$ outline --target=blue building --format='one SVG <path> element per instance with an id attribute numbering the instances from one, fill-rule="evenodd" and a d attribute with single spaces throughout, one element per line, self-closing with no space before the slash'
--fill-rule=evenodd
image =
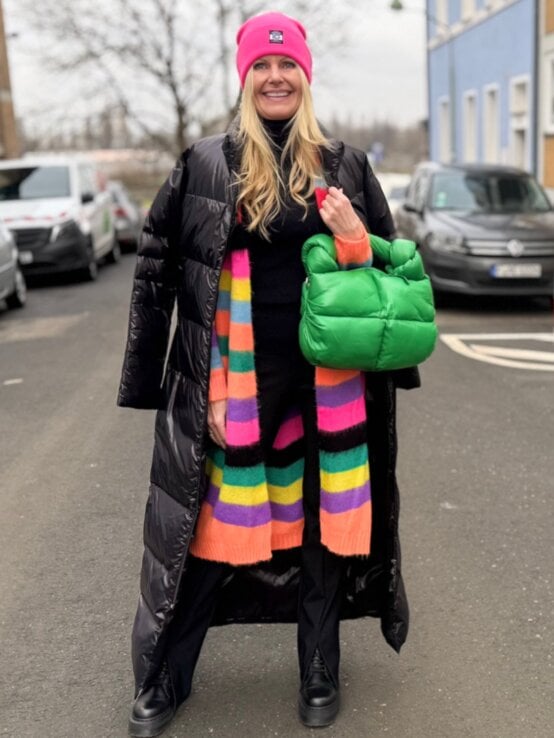
<path id="1" fill-rule="evenodd" d="M 443 161 L 507 163 L 538 173 L 538 77 L 537 66 L 539 38 L 538 0 L 426 0 L 427 23 L 429 148 L 431 160 Z"/>

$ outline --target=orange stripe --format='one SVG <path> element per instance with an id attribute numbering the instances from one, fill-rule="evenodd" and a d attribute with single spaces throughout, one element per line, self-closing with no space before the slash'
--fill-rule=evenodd
<path id="1" fill-rule="evenodd" d="M 216 310 L 215 321 L 216 334 L 219 336 L 225 336 L 229 334 L 230 318 L 230 311 L 226 310 Z"/>
<path id="2" fill-rule="evenodd" d="M 251 325 L 237 323 L 233 323 L 230 329 L 230 343 L 229 345 L 230 351 L 254 351 L 253 331 Z"/>
<path id="3" fill-rule="evenodd" d="M 335 386 L 347 381 L 359 375 L 359 371 L 355 370 L 351 370 L 331 369 L 317 366 L 316 369 L 316 385 L 323 386 Z"/>
<path id="4" fill-rule="evenodd" d="M 242 565 L 251 564 L 270 559 L 272 555 L 271 548 L 269 544 L 271 523 L 253 528 L 237 526 L 222 522 L 213 518 L 213 507 L 204 500 L 201 509 L 194 537 L 190 546 L 190 552 L 196 557 L 208 560 L 226 562 L 235 565 Z"/>
<path id="5" fill-rule="evenodd" d="M 255 372 L 253 369 L 252 371 L 243 373 L 237 373 L 229 372 L 228 377 L 228 395 L 233 398 L 242 399 L 256 396 L 256 383 Z"/>
<path id="6" fill-rule="evenodd" d="M 372 516 L 371 502 L 369 501 L 359 508 L 341 513 L 330 513 L 320 508 L 321 536 L 321 542 L 334 553 L 345 556 L 360 555 L 367 555 L 370 551 Z"/>
<path id="7" fill-rule="evenodd" d="M 272 521 L 271 536 L 271 546 L 272 550 L 281 550 L 299 546 L 302 544 L 302 538 L 304 523 L 303 519 L 291 523 L 280 521 Z"/>

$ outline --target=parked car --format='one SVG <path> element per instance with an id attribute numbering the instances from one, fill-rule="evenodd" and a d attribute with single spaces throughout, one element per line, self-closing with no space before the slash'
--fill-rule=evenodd
<path id="1" fill-rule="evenodd" d="M 0 300 L 4 300 L 9 308 L 20 308 L 24 306 L 26 302 L 26 283 L 18 262 L 18 251 L 13 236 L 9 230 L 0 223 Z"/>
<path id="2" fill-rule="evenodd" d="M 26 275 L 42 275 L 64 272 L 78 272 L 84 279 L 93 280 L 97 275 L 97 263 L 103 258 L 114 263 L 120 259 L 120 247 L 116 238 L 109 192 L 100 187 L 100 178 L 94 164 L 86 160 L 70 157 L 50 157 L 0 161 L 0 217 L 13 233 L 19 250 L 20 265 Z"/>
<path id="3" fill-rule="evenodd" d="M 544 191 L 532 175 L 518 169 L 497 165 L 445 165 L 425 163 L 418 166 L 409 185 L 406 198 L 397 211 L 397 235 L 416 241 L 435 290 L 441 292 L 452 292 L 479 295 L 552 295 L 554 291 L 554 210 Z"/>
<path id="4" fill-rule="evenodd" d="M 391 213 L 394 218 L 399 205 L 405 198 L 407 186 L 410 181 L 410 174 L 391 172 L 379 172 L 375 173 L 387 200 Z"/>
<path id="5" fill-rule="evenodd" d="M 120 181 L 113 180 L 108 182 L 108 189 L 112 198 L 112 204 L 116 233 L 117 238 L 122 250 L 135 250 L 137 247 L 144 220 L 141 208 L 129 191 Z"/>

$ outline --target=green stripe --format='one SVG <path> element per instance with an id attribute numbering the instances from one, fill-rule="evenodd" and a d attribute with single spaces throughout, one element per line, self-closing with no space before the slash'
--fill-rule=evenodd
<path id="1" fill-rule="evenodd" d="M 367 461 L 368 457 L 367 447 L 364 443 L 354 448 L 342 452 L 332 453 L 326 451 L 320 450 L 320 463 L 321 469 L 329 473 L 342 472 L 358 467 Z"/>
<path id="2" fill-rule="evenodd" d="M 234 372 L 243 373 L 251 371 L 255 369 L 254 357 L 253 352 L 247 351 L 231 351 L 229 358 L 229 369 Z"/>
<path id="3" fill-rule="evenodd" d="M 279 486 L 289 486 L 303 476 L 304 470 L 304 459 L 302 458 L 287 467 L 282 468 L 278 467 L 267 466 L 266 470 L 267 474 L 267 480 L 269 484 Z"/>
<path id="4" fill-rule="evenodd" d="M 223 479 L 224 483 L 232 486 L 245 487 L 254 487 L 265 482 L 265 476 L 263 463 L 252 467 L 237 467 L 225 466 Z"/>
<path id="5" fill-rule="evenodd" d="M 229 336 L 220 336 L 218 333 L 217 340 L 219 349 L 222 356 L 227 357 L 229 356 Z"/>

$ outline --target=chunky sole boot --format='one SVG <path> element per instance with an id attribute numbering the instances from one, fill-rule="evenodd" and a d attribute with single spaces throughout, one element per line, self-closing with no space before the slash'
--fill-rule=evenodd
<path id="1" fill-rule="evenodd" d="M 129 734 L 136 738 L 153 738 L 161 734 L 170 723 L 175 715 L 177 708 L 173 690 L 167 668 L 164 667 L 153 684 L 136 698 L 132 707 L 128 725 Z"/>
<path id="2" fill-rule="evenodd" d="M 327 727 L 334 723 L 340 708 L 340 698 L 337 692 L 333 701 L 322 705 L 314 705 L 311 701 L 307 701 L 301 692 L 299 699 L 298 706 L 300 721 L 307 727 Z"/>
<path id="3" fill-rule="evenodd" d="M 334 684 L 318 649 L 316 649 L 305 680 L 300 689 L 298 704 L 299 716 L 302 723 L 308 727 L 325 727 L 331 725 L 335 720 L 338 714 L 340 706 L 339 690 Z"/>

